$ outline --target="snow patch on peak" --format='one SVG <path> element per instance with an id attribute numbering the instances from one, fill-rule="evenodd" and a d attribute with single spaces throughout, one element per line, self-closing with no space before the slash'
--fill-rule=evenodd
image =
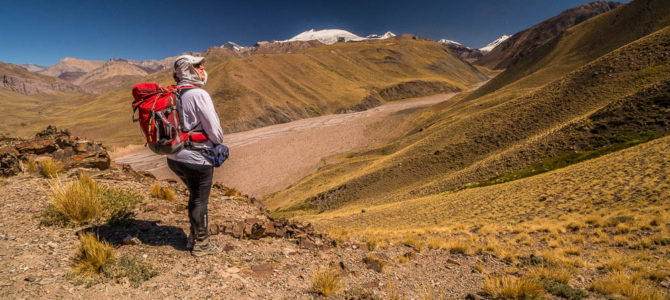
<path id="1" fill-rule="evenodd" d="M 333 44 L 339 41 L 347 41 L 356 39 L 360 39 L 361 37 L 347 31 L 338 29 L 331 29 L 317 30 L 311 29 L 301 33 L 288 40 L 282 42 L 302 41 L 306 41 L 317 40 L 325 44 Z"/>
<path id="2" fill-rule="evenodd" d="M 230 41 L 227 42 L 220 46 L 220 48 L 224 48 L 235 51 L 240 51 L 246 48 L 235 43 Z"/>
<path id="3" fill-rule="evenodd" d="M 388 32 L 383 35 L 372 34 L 365 37 L 361 37 L 345 30 L 337 29 L 331 29 L 317 30 L 311 29 L 301 33 L 288 40 L 280 41 L 277 42 L 307 41 L 316 40 L 328 45 L 338 42 L 360 41 L 384 39 L 396 36 L 392 32 Z"/>
<path id="4" fill-rule="evenodd" d="M 441 39 L 437 42 L 446 45 L 455 45 L 464 46 L 460 43 L 452 40 L 445 39 Z"/>
<path id="5" fill-rule="evenodd" d="M 485 53 L 488 52 L 489 52 L 492 50 L 497 46 L 512 36 L 510 35 L 503 35 L 494 41 L 490 43 L 484 47 L 480 48 L 479 50 Z"/>

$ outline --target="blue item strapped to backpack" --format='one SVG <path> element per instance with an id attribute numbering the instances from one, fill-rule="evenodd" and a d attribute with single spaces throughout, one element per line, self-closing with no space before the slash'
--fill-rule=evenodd
<path id="1" fill-rule="evenodd" d="M 228 159 L 229 155 L 229 149 L 226 145 L 218 144 L 213 148 L 206 148 L 201 151 L 202 155 L 210 161 L 214 167 L 218 167 L 222 165 L 224 161 Z"/>

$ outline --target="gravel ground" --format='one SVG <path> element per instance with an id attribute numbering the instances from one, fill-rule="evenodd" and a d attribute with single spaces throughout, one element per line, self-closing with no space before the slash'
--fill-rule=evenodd
<path id="1" fill-rule="evenodd" d="M 118 169 L 99 172 L 90 171 L 100 185 L 134 190 L 144 195 L 145 199 L 136 209 L 136 224 L 127 227 L 107 228 L 115 233 L 109 236 L 112 243 L 117 243 L 112 237 L 121 235 L 138 237 L 142 244 L 117 246 L 117 255 L 129 255 L 154 266 L 160 273 L 135 289 L 126 281 L 115 282 L 109 281 L 91 286 L 77 285 L 70 280 L 68 274 L 78 243 L 77 232 L 88 227 L 65 228 L 55 227 L 39 227 L 39 216 L 48 202 L 48 180 L 29 174 L 23 174 L 7 179 L 0 189 L 3 210 L 8 216 L 0 220 L 0 298 L 22 299 L 45 298 L 204 298 L 227 299 L 310 299 L 322 297 L 310 289 L 313 274 L 317 270 L 334 265 L 341 273 L 341 289 L 332 297 L 359 296 L 369 291 L 385 299 L 389 291 L 396 290 L 411 298 L 421 298 L 424 290 L 431 290 L 436 297 L 441 294 L 449 298 L 464 298 L 467 294 L 481 291 L 484 275 L 473 270 L 474 264 L 481 264 L 489 273 L 505 268 L 504 262 L 487 255 L 453 255 L 441 250 L 425 250 L 420 253 L 405 245 L 392 245 L 373 252 L 388 263 L 381 273 L 366 267 L 362 260 L 370 251 L 363 245 L 353 241 L 341 242 L 335 247 L 324 249 L 301 249 L 294 239 L 265 237 L 258 240 L 238 239 L 225 235 L 212 236 L 226 250 L 219 255 L 195 259 L 184 249 L 188 224 L 185 205 L 187 198 L 183 187 L 175 183 L 161 182 L 177 190 L 177 201 L 169 201 L 150 197 L 152 180 L 139 180 Z M 259 215 L 259 211 L 244 199 L 233 199 L 214 192 L 210 200 L 210 214 L 214 218 L 234 221 Z M 397 257 L 412 251 L 416 255 L 407 263 L 398 262 Z"/>

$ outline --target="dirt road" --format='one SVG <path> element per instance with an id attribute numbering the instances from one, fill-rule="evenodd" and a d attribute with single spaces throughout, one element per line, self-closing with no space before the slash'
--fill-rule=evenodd
<path id="1" fill-rule="evenodd" d="M 359 151 L 379 146 L 403 134 L 408 121 L 407 117 L 415 110 L 450 99 L 456 93 L 451 93 L 393 102 L 364 111 L 345 114 L 337 114 L 299 120 L 288 123 L 269 126 L 253 130 L 225 135 L 224 143 L 230 147 L 231 157 L 223 166 L 215 170 L 214 181 L 238 189 L 243 193 L 258 197 L 284 188 L 316 170 L 323 159 L 335 155 L 355 151 Z M 177 178 L 167 167 L 165 157 L 154 154 L 141 146 L 132 145 L 111 154 L 116 163 L 129 164 L 135 169 L 149 171 L 160 179 Z"/>

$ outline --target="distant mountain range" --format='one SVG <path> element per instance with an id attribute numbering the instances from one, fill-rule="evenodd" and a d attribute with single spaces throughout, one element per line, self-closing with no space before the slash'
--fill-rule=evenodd
<path id="1" fill-rule="evenodd" d="M 565 11 L 558 15 L 540 23 L 528 29 L 515 34 L 500 42 L 496 46 L 491 48 L 488 53 L 477 62 L 478 65 L 486 66 L 493 69 L 505 69 L 519 59 L 550 40 L 558 36 L 569 28 L 596 16 L 614 9 L 621 5 L 621 3 L 615 2 L 596 1 L 579 6 Z"/>
<path id="2" fill-rule="evenodd" d="M 484 47 L 477 49 L 471 48 L 453 40 L 443 39 L 438 40 L 438 42 L 448 47 L 457 53 L 460 57 L 469 62 L 473 62 L 481 58 L 485 54 L 511 36 L 509 35 L 504 35 L 490 43 Z"/>

